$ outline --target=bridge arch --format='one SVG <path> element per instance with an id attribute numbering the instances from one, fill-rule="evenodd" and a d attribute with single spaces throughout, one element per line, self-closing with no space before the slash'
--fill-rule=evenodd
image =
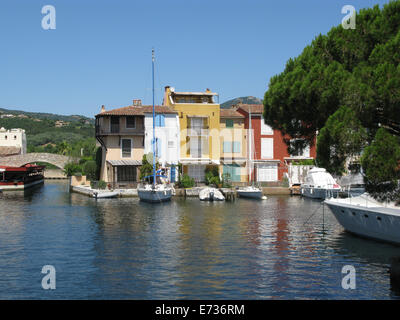
<path id="1" fill-rule="evenodd" d="M 19 155 L 4 157 L 0 158 L 0 165 L 7 166 L 12 166 L 19 167 L 30 163 L 39 162 L 44 162 L 52 164 L 60 169 L 64 169 L 65 165 L 70 162 L 77 162 L 79 159 L 75 158 L 62 155 L 46 153 L 26 153 L 28 154 Z"/>

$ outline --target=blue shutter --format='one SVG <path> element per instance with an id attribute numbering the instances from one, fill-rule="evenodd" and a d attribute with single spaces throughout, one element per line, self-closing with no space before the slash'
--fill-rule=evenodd
<path id="1" fill-rule="evenodd" d="M 155 124 L 155 126 L 158 127 L 165 127 L 165 116 L 161 114 L 156 114 L 155 121 L 156 119 Z"/>
<path id="2" fill-rule="evenodd" d="M 240 149 L 241 145 L 240 142 L 234 142 L 233 145 L 233 153 L 238 153 L 242 152 L 240 151 L 241 147 Z"/>
<path id="3" fill-rule="evenodd" d="M 230 142 L 224 142 L 223 145 L 223 152 L 226 153 L 231 153 L 232 151 L 232 143 Z"/>

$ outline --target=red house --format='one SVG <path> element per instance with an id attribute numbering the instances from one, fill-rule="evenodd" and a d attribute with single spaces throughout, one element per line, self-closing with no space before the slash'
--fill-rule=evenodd
<path id="1" fill-rule="evenodd" d="M 245 129 L 252 129 L 252 135 L 249 134 L 252 141 L 249 148 L 248 152 L 251 152 L 254 166 L 252 177 L 252 181 L 263 182 L 274 182 L 281 181 L 287 172 L 290 163 L 297 160 L 316 159 L 316 146 L 314 145 L 305 149 L 302 154 L 290 155 L 287 150 L 287 146 L 280 131 L 274 130 L 269 126 L 264 123 L 263 113 L 264 105 L 257 105 L 239 104 L 232 107 L 245 116 Z M 251 128 L 250 125 L 250 115 L 251 117 Z"/>

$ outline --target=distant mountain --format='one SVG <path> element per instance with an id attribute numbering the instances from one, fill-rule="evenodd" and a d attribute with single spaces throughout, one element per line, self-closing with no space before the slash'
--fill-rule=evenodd
<path id="1" fill-rule="evenodd" d="M 230 108 L 230 107 L 239 103 L 246 104 L 262 104 L 263 102 L 264 101 L 260 99 L 252 96 L 249 96 L 245 97 L 241 97 L 226 101 L 219 106 L 224 109 Z"/>
<path id="2" fill-rule="evenodd" d="M 11 115 L 30 118 L 35 119 L 44 120 L 42 119 L 57 120 L 67 122 L 82 122 L 86 121 L 93 124 L 94 123 L 94 119 L 79 115 L 61 115 L 49 113 L 35 112 L 30 112 L 0 108 L 0 117 L 6 115 Z"/>

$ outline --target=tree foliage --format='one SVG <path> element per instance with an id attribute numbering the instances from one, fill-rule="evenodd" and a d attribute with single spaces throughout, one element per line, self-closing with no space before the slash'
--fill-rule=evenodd
<path id="1" fill-rule="evenodd" d="M 306 138 L 305 144 L 312 144 L 315 139 L 316 132 L 324 127 L 327 120 L 342 105 L 352 108 L 364 127 L 368 128 L 370 141 L 381 124 L 394 134 L 400 135 L 400 113 L 393 112 L 400 107 L 400 1 L 392 1 L 381 9 L 377 6 L 361 10 L 357 15 L 357 22 L 356 29 L 345 30 L 341 25 L 330 30 L 327 35 L 320 35 L 308 46 L 304 49 L 301 55 L 288 61 L 283 72 L 271 78 L 269 88 L 264 97 L 264 116 L 267 124 L 294 138 Z"/>
<path id="2" fill-rule="evenodd" d="M 382 128 L 378 130 L 374 140 L 364 151 L 361 161 L 365 176 L 364 180 L 366 187 L 366 191 L 376 198 L 383 200 L 392 200 L 399 199 L 399 193 L 400 193 L 398 181 L 400 178 L 400 148 L 398 138 L 392 135 L 385 129 Z"/>
<path id="3" fill-rule="evenodd" d="M 328 119 L 325 126 L 321 130 L 318 137 L 317 144 L 317 153 L 318 165 L 325 168 L 330 172 L 336 175 L 341 175 L 345 172 L 347 168 L 345 168 L 346 160 L 359 154 L 365 144 L 367 137 L 366 129 L 362 126 L 360 121 L 356 116 L 354 110 L 344 106 L 342 106 L 332 115 Z"/>
<path id="4" fill-rule="evenodd" d="M 264 97 L 264 117 L 267 124 L 293 138 L 305 138 L 295 146 L 298 150 L 307 145 L 312 145 L 318 132 L 320 133 L 317 144 L 317 163 L 335 174 L 343 174 L 345 159 L 361 151 L 363 145 L 371 144 L 365 151 L 362 163 L 366 175 L 365 180 L 368 190 L 377 198 L 395 196 L 398 176 L 397 165 L 397 151 L 399 147 L 400 125 L 400 0 L 396 0 L 386 4 L 381 8 L 377 5 L 372 8 L 362 9 L 357 13 L 356 29 L 345 29 L 340 25 L 331 29 L 326 35 L 319 35 L 303 51 L 299 56 L 288 61 L 283 72 L 271 78 L 268 89 Z M 291 145 L 287 139 L 288 149 Z"/>

